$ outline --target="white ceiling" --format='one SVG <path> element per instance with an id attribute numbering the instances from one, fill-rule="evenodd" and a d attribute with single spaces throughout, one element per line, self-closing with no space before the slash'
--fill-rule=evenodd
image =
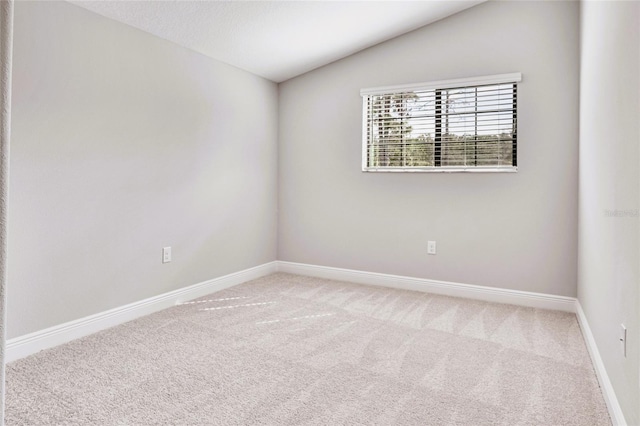
<path id="1" fill-rule="evenodd" d="M 426 1 L 187 1 L 182 0 L 160 1 L 105 0 L 99 1 L 69 0 L 70 2 L 102 15 L 127 24 L 224 62 L 277 82 L 283 81 L 448 16 L 475 5 L 486 0 Z"/>

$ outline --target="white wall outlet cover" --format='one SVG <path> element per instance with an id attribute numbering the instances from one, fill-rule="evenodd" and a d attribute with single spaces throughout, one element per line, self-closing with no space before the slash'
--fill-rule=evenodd
<path id="1" fill-rule="evenodd" d="M 621 347 L 622 353 L 625 358 L 626 356 L 627 330 L 624 324 L 621 324 L 620 337 L 619 339 L 622 346 Z"/>
<path id="2" fill-rule="evenodd" d="M 164 247 L 162 250 L 162 256 L 163 254 L 162 261 L 163 263 L 167 263 L 171 261 L 171 247 Z"/>
<path id="3" fill-rule="evenodd" d="M 427 252 L 429 254 L 436 254 L 436 241 L 428 241 Z"/>

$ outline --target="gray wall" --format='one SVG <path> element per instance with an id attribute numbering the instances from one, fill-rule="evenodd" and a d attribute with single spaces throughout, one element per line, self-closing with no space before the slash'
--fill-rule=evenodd
<path id="1" fill-rule="evenodd" d="M 584 2 L 581 8 L 581 71 L 580 126 L 579 253 L 578 298 L 583 308 L 628 424 L 640 425 L 639 341 L 640 333 L 639 314 L 640 250 L 639 246 L 640 219 L 637 215 L 640 207 L 640 123 L 640 29 L 640 2 Z M 628 355 L 624 358 L 618 340 L 621 322 L 628 327 Z"/>
<path id="2" fill-rule="evenodd" d="M 576 296 L 577 244 L 577 187 L 579 56 L 578 2 L 488 2 L 393 40 L 280 84 L 279 179 L 279 260 L 297 262 L 569 296 Z M 361 88 L 506 73 L 521 72 L 524 78 L 519 87 L 519 170 L 518 174 L 361 173 Z M 430 257 L 426 254 L 427 240 L 437 240 L 439 254 Z"/>
<path id="3" fill-rule="evenodd" d="M 64 2 L 16 2 L 9 233 L 8 338 L 15 337 L 267 262 L 276 260 L 277 170 L 277 88 L 276 84 Z M 173 263 L 161 264 L 161 247 L 173 246 Z"/>

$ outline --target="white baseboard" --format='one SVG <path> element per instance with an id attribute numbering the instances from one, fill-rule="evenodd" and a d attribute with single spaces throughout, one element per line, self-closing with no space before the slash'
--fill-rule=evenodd
<path id="1" fill-rule="evenodd" d="M 277 271 L 277 262 L 272 262 L 203 282 L 123 306 L 22 336 L 7 340 L 6 347 L 5 362 L 10 362 L 35 353 L 41 350 L 53 347 L 70 341 L 132 320 L 173 306 L 179 303 L 200 297 L 273 273 Z"/>
<path id="2" fill-rule="evenodd" d="M 587 319 L 579 301 L 576 302 L 576 313 L 578 321 L 598 379 L 613 425 L 618 426 L 626 426 L 627 424 L 612 385 L 605 368 L 604 363 L 600 355 L 593 335 L 590 329 Z"/>
<path id="3" fill-rule="evenodd" d="M 575 313 L 576 298 L 537 293 L 442 281 L 353 270 L 304 264 L 278 261 L 278 271 L 330 279 L 409 290 L 425 292 L 443 295 L 530 307 Z"/>
<path id="4" fill-rule="evenodd" d="M 613 423 L 619 426 L 626 426 L 625 419 L 606 371 L 584 313 L 579 303 L 575 298 L 473 285 L 345 269 L 279 261 L 274 261 L 143 300 L 6 341 L 5 362 L 11 362 L 35 353 L 128 321 L 168 308 L 177 304 L 210 294 L 278 271 L 301 275 L 409 290 L 508 304 L 576 313 L 589 352 Z"/>

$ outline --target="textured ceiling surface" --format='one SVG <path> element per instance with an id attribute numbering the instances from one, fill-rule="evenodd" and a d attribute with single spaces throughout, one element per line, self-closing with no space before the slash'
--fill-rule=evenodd
<path id="1" fill-rule="evenodd" d="M 70 2 L 99 14 L 127 24 L 224 62 L 277 82 L 283 81 L 344 57 L 363 49 L 420 27 L 480 3 L 485 0 L 431 1 L 156 1 L 109 0 L 95 1 L 69 0 Z"/>

